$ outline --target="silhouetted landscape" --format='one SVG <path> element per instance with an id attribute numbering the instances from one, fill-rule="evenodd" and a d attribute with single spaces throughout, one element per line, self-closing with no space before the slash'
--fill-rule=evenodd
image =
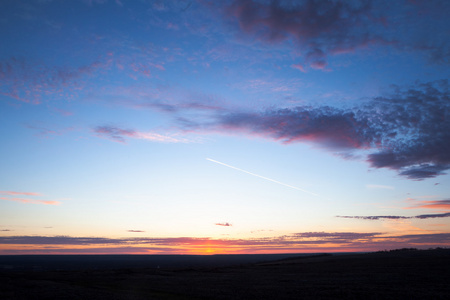
<path id="1" fill-rule="evenodd" d="M 339 299 L 450 299 L 450 249 L 439 249 L 421 250 L 405 249 L 367 253 L 327 254 L 225 255 L 200 256 L 196 255 L 111 255 L 0 256 L 0 299 Z"/>

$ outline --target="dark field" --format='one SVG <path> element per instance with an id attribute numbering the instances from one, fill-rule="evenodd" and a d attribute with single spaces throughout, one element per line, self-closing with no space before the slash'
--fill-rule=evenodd
<path id="1" fill-rule="evenodd" d="M 410 250 L 361 254 L 302 256 L 289 255 L 191 256 L 60 256 L 0 256 L 0 299 L 450 299 L 450 249 L 437 249 L 435 250 Z"/>

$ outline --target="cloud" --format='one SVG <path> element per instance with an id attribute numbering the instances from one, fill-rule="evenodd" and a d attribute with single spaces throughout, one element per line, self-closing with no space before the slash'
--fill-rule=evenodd
<path id="1" fill-rule="evenodd" d="M 344 232 L 304 232 L 302 233 L 296 233 L 295 236 L 301 238 L 315 238 L 313 239 L 319 238 L 325 240 L 350 240 L 361 239 L 370 238 L 382 234 L 380 233 L 366 233 Z"/>
<path id="2" fill-rule="evenodd" d="M 248 0 L 235 0 L 227 10 L 228 16 L 233 16 L 239 23 L 240 28 L 247 34 L 252 35 L 259 40 L 271 43 L 281 42 L 287 40 L 293 40 L 299 48 L 306 52 L 305 61 L 314 68 L 323 68 L 327 65 L 326 60 L 327 53 L 336 52 L 348 52 L 374 41 L 376 37 L 370 34 L 369 25 L 374 22 L 370 1 L 337 1 L 329 2 L 308 0 L 295 2 L 289 1 L 279 1 L 263 2 Z"/>
<path id="3" fill-rule="evenodd" d="M 381 185 L 373 184 L 368 184 L 365 186 L 369 189 L 387 189 L 391 190 L 396 189 L 392 186 Z"/>
<path id="4" fill-rule="evenodd" d="M 443 200 L 425 201 L 421 201 L 416 205 L 412 207 L 409 207 L 409 209 L 415 208 L 419 208 L 436 209 L 450 210 L 450 199 L 447 199 Z"/>
<path id="5" fill-rule="evenodd" d="M 310 142 L 318 144 L 328 148 L 337 149 L 351 149 L 368 148 L 376 137 L 376 133 L 366 134 L 366 130 L 372 130 L 367 126 L 358 126 L 363 124 L 364 120 L 357 120 L 356 116 L 354 112 L 330 107 L 321 107 L 317 108 L 307 107 L 295 107 L 297 108 L 275 109 L 269 109 L 262 113 L 233 112 L 219 116 L 218 124 L 222 129 L 231 130 L 243 130 L 258 134 L 269 136 L 284 143 L 303 142 Z"/>
<path id="6" fill-rule="evenodd" d="M 0 200 L 14 201 L 17 202 L 35 204 L 54 205 L 59 205 L 60 203 L 61 202 L 57 201 L 39 200 L 22 198 L 4 197 L 0 197 Z"/>
<path id="7" fill-rule="evenodd" d="M 105 125 L 103 126 L 98 126 L 94 128 L 93 129 L 93 133 L 94 132 L 100 137 L 105 137 L 111 140 L 122 143 L 125 143 L 125 138 L 123 137 L 133 137 L 137 134 L 134 130 L 128 129 L 124 129 L 113 126 Z"/>
<path id="8" fill-rule="evenodd" d="M 337 216 L 335 217 L 342 218 L 356 219 L 371 220 L 392 219 L 396 220 L 397 219 L 422 219 L 437 218 L 441 218 L 450 217 L 450 211 L 449 213 L 435 214 L 428 214 L 413 216 Z"/>
<path id="9" fill-rule="evenodd" d="M 6 191 L 0 191 L 0 195 L 5 195 L 4 197 L 0 197 L 0 200 L 4 200 L 17 202 L 34 204 L 55 205 L 59 205 L 60 203 L 59 201 L 39 200 L 35 199 L 31 199 L 20 197 L 13 197 L 16 196 L 41 196 L 41 194 L 40 193 L 30 192 L 26 192 Z"/>
<path id="10" fill-rule="evenodd" d="M 215 225 L 219 226 L 223 226 L 228 227 L 233 225 L 227 222 L 224 223 L 215 223 Z"/>
<path id="11" fill-rule="evenodd" d="M 138 233 L 144 232 L 146 231 L 138 230 L 127 230 L 127 232 Z"/>
<path id="12" fill-rule="evenodd" d="M 390 94 L 369 99 L 359 106 L 345 109 L 327 106 L 302 106 L 287 108 L 270 108 L 261 112 L 234 110 L 217 112 L 208 122 L 190 120 L 180 124 L 187 130 L 212 130 L 219 132 L 247 133 L 273 139 L 286 144 L 299 142 L 312 144 L 331 151 L 351 154 L 355 150 L 365 150 L 368 154 L 366 160 L 372 168 L 387 168 L 397 171 L 399 175 L 414 180 L 421 180 L 446 174 L 446 170 L 450 169 L 450 119 L 445 116 L 450 115 L 450 86 L 447 79 L 424 83 L 417 82 L 412 86 L 405 88 L 393 86 Z"/>
<path id="13" fill-rule="evenodd" d="M 434 177 L 444 174 L 444 171 L 450 168 L 450 121 L 446 117 L 450 112 L 450 96 L 448 79 L 426 83 L 417 83 L 412 87 L 405 89 L 394 86 L 394 93 L 388 96 L 375 98 L 366 112 L 377 113 L 373 118 L 378 118 L 378 123 L 382 123 L 387 133 L 384 137 L 384 145 L 376 152 L 369 155 L 368 160 L 373 167 L 380 168 L 385 167 L 399 171 L 399 174 L 408 178 L 417 180 Z"/>
<path id="14" fill-rule="evenodd" d="M 266 253 L 270 251 L 307 251 L 311 252 L 334 251 L 352 251 L 390 249 L 412 246 L 426 248 L 447 245 L 450 241 L 450 233 L 400 235 L 371 232 L 301 232 L 288 235 L 260 238 L 238 239 L 223 239 L 184 237 L 172 237 L 152 238 L 148 237 L 122 238 L 53 236 L 0 236 L 1 253 L 29 253 L 29 248 L 21 245 L 32 245 L 36 253 L 64 253 L 81 251 L 81 253 L 108 253 L 110 248 L 113 252 L 120 248 L 123 253 L 144 253 L 149 251 L 159 253 L 204 253 L 204 249 L 216 249 L 220 252 L 227 253 Z"/>
<path id="15" fill-rule="evenodd" d="M 102 126 L 98 126 L 92 129 L 95 134 L 100 137 L 104 137 L 113 141 L 121 143 L 126 143 L 126 138 L 142 139 L 155 142 L 174 143 L 185 143 L 189 140 L 183 138 L 179 138 L 167 135 L 162 135 L 157 133 L 147 132 L 140 132 L 130 129 L 123 129 L 115 126 L 109 125 L 104 125 Z"/>
<path id="16" fill-rule="evenodd" d="M 8 59 L 0 62 L 0 77 L 1 81 L 0 88 L 0 94 L 4 95 L 22 102 L 37 104 L 41 103 L 43 98 L 47 98 L 51 96 L 69 99 L 78 93 L 79 88 L 84 85 L 84 77 L 92 74 L 103 65 L 98 62 L 94 62 L 75 68 L 64 66 L 50 66 L 30 61 L 23 58 L 11 57 Z"/>
<path id="17" fill-rule="evenodd" d="M 449 213 L 435 214 L 427 214 L 415 216 L 415 218 L 421 219 L 436 218 L 450 217 L 450 211 Z"/>
<path id="18" fill-rule="evenodd" d="M 85 245 L 108 244 L 118 244 L 126 242 L 126 240 L 122 239 L 103 238 L 95 237 L 80 237 L 58 236 L 54 236 L 50 237 L 44 236 L 12 236 L 8 237 L 0 237 L 0 244 L 23 244 L 46 245 Z"/>
<path id="19" fill-rule="evenodd" d="M 30 192 L 24 192 L 8 191 L 0 191 L 0 194 L 14 196 L 18 195 L 35 196 L 41 196 L 41 194 L 40 193 Z"/>
<path id="20" fill-rule="evenodd" d="M 48 128 L 46 125 L 43 125 L 39 123 L 33 124 L 28 123 L 24 125 L 27 128 L 35 131 L 37 136 L 46 138 L 52 136 L 58 136 L 73 130 L 75 129 L 72 127 L 61 128 L 53 129 Z"/>
<path id="21" fill-rule="evenodd" d="M 306 73 L 305 67 L 301 64 L 292 64 L 291 67 L 299 70 L 304 73 Z"/>
<path id="22" fill-rule="evenodd" d="M 358 49 L 367 47 L 371 45 L 389 45 L 403 51 L 418 51 L 426 54 L 430 61 L 436 63 L 450 63 L 450 44 L 445 36 L 429 33 L 440 31 L 448 25 L 445 12 L 449 10 L 449 5 L 443 1 L 422 1 L 418 3 L 407 2 L 398 5 L 381 1 L 360 0 L 356 1 L 320 1 L 315 0 L 293 1 L 273 1 L 235 0 L 225 11 L 226 18 L 237 21 L 240 29 L 243 33 L 256 39 L 270 44 L 290 41 L 303 53 L 304 63 L 312 68 L 325 69 L 327 65 L 327 56 L 353 52 Z M 305 65 L 298 65 L 301 71 Z M 385 6 L 389 5 L 390 9 L 386 11 Z M 420 13 L 420 18 L 415 17 Z"/>

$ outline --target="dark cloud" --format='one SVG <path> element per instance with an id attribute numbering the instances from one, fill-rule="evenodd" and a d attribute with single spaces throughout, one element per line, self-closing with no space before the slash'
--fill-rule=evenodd
<path id="1" fill-rule="evenodd" d="M 302 238 L 320 238 L 324 240 L 349 240 L 362 239 L 371 238 L 381 234 L 382 233 L 365 233 L 345 232 L 306 232 L 302 233 L 298 233 L 294 235 L 297 237 Z"/>
<path id="2" fill-rule="evenodd" d="M 268 110 L 260 114 L 252 113 L 234 113 L 224 114 L 220 116 L 218 121 L 219 125 L 225 129 L 237 129 L 246 130 L 258 134 L 267 135 L 285 143 L 300 142 L 313 142 L 334 149 L 344 149 L 367 148 L 378 139 L 378 134 L 369 127 L 366 119 L 361 119 L 352 111 L 329 107 L 321 107 L 317 108 L 307 107 L 295 107 L 297 108 L 276 109 Z"/>
<path id="3" fill-rule="evenodd" d="M 272 108 L 260 113 L 237 111 L 217 114 L 215 122 L 201 125 L 194 122 L 184 122 L 183 126 L 191 130 L 202 126 L 219 131 L 229 131 L 244 132 L 272 138 L 284 143 L 307 142 L 335 151 L 348 152 L 358 149 L 370 151 L 367 157 L 370 166 L 376 168 L 387 168 L 397 171 L 399 175 L 415 180 L 421 180 L 442 175 L 450 168 L 450 102 L 449 84 L 447 79 L 426 83 L 418 82 L 408 88 L 393 86 L 391 94 L 367 100 L 363 105 L 349 109 L 342 109 L 328 106 L 316 107 L 306 106 L 280 109 Z"/>
<path id="4" fill-rule="evenodd" d="M 424 234 L 408 235 L 404 235 L 400 237 L 403 238 L 413 245 L 416 244 L 435 243 L 436 241 L 440 241 L 443 245 L 447 245 L 448 246 L 450 242 L 450 233 L 440 233 L 436 234 Z M 397 237 L 387 237 L 390 239 L 394 239 Z"/>
<path id="5" fill-rule="evenodd" d="M 415 218 L 422 219 L 435 218 L 450 217 L 450 211 L 449 213 L 435 214 L 427 214 L 415 216 Z"/>
<path id="6" fill-rule="evenodd" d="M 235 17 L 239 23 L 240 27 L 245 33 L 254 35 L 258 39 L 268 42 L 278 42 L 290 39 L 294 41 L 301 49 L 306 51 L 305 59 L 308 64 L 317 67 L 325 67 L 327 53 L 336 52 L 346 52 L 373 42 L 377 37 L 371 34 L 369 28 L 376 18 L 371 8 L 371 1 L 317 1 L 313 0 L 297 1 L 270 1 L 266 2 L 247 0 L 235 0 L 228 10 L 228 14 Z"/>
<path id="7" fill-rule="evenodd" d="M 141 233 L 146 231 L 140 230 L 127 230 L 127 232 L 137 233 Z"/>
<path id="8" fill-rule="evenodd" d="M 417 179 L 432 178 L 444 174 L 444 171 L 450 168 L 450 121 L 448 117 L 450 110 L 450 96 L 448 79 L 426 83 L 418 83 L 413 87 L 404 89 L 394 86 L 394 93 L 388 96 L 375 98 L 367 112 L 375 111 L 378 122 L 385 124 L 389 133 L 386 137 L 383 147 L 375 153 L 369 155 L 368 160 L 373 167 L 380 168 L 386 167 L 399 171 L 399 174 L 411 179 Z"/>
<path id="9" fill-rule="evenodd" d="M 359 48 L 366 47 L 370 45 L 389 45 L 403 51 L 419 51 L 425 53 L 430 61 L 436 63 L 449 63 L 450 53 L 450 44 L 443 28 L 448 28 L 448 20 L 447 15 L 450 8 L 448 1 L 420 1 L 420 3 L 396 3 L 385 1 L 359 0 L 355 1 L 323 1 L 319 0 L 283 1 L 234 0 L 227 10 L 227 16 L 235 18 L 244 33 L 264 42 L 272 43 L 290 40 L 304 53 L 304 62 L 314 68 L 324 69 L 327 64 L 327 55 L 352 52 Z M 384 7 L 389 6 L 389 11 Z"/>
<path id="10" fill-rule="evenodd" d="M 390 219 L 395 219 L 393 220 L 400 219 L 422 219 L 437 218 L 441 218 L 450 217 L 450 211 L 449 213 L 435 214 L 428 214 L 413 216 L 337 216 L 335 217 L 342 218 L 360 219 L 367 220 L 371 220 Z"/>
<path id="11" fill-rule="evenodd" d="M 335 216 L 339 218 L 359 219 L 370 220 L 389 219 L 409 219 L 413 217 L 399 216 Z"/>

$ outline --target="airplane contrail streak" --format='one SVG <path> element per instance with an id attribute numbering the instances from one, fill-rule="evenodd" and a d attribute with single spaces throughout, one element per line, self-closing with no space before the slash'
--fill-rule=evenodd
<path id="1" fill-rule="evenodd" d="M 288 187 L 307 193 L 315 196 L 319 196 L 319 195 L 297 187 L 283 183 L 279 181 L 269 178 L 250 172 L 233 166 L 227 164 L 208 158 L 205 159 L 207 160 L 224 166 L 243 172 L 260 178 L 279 184 Z"/>

